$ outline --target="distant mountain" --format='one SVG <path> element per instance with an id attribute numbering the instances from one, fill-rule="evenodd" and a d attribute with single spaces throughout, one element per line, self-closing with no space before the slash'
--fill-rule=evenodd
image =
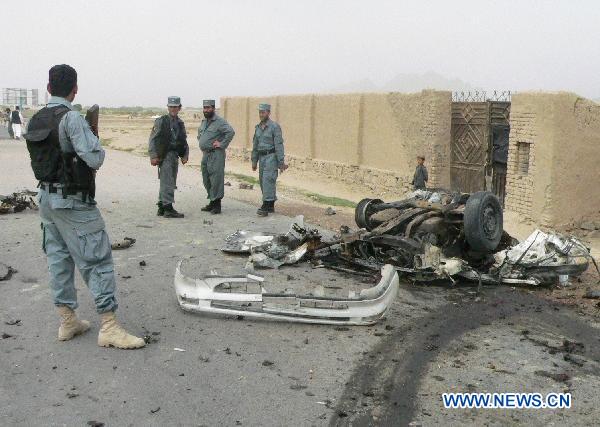
<path id="1" fill-rule="evenodd" d="M 383 90 L 374 83 L 368 79 L 364 79 L 362 80 L 341 85 L 331 90 L 332 93 L 341 93 L 364 92 L 377 92 Z"/>
<path id="2" fill-rule="evenodd" d="M 470 91 L 479 89 L 457 78 L 453 79 L 449 79 L 435 72 L 428 72 L 423 74 L 400 74 L 387 83 L 383 88 L 385 91 L 404 92 L 418 92 L 424 89 L 432 89 L 456 91 Z"/>
<path id="3" fill-rule="evenodd" d="M 367 92 L 399 92 L 410 93 L 419 92 L 424 89 L 431 89 L 457 91 L 472 91 L 481 89 L 474 86 L 457 78 L 453 79 L 449 79 L 435 72 L 429 72 L 421 74 L 399 74 L 391 80 L 382 86 L 378 86 L 369 79 L 365 79 L 358 81 L 345 84 L 332 89 L 331 92 L 336 93 Z"/>

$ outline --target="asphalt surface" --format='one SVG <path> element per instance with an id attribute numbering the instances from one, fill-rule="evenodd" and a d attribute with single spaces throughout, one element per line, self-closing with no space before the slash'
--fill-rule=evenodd
<path id="1" fill-rule="evenodd" d="M 246 259 L 222 255 L 219 249 L 225 236 L 239 229 L 286 232 L 292 219 L 281 214 L 257 219 L 254 206 L 225 198 L 221 216 L 211 216 L 198 210 L 206 202 L 198 170 L 181 168 L 175 207 L 187 215 L 182 221 L 156 218 L 157 174 L 145 158 L 111 150 L 98 176 L 98 201 L 113 241 L 127 236 L 138 239 L 132 248 L 113 252 L 118 279 L 119 319 L 133 333 L 150 336 L 152 341 L 145 349 L 128 351 L 97 347 L 98 319 L 88 292 L 78 275 L 79 316 L 93 322 L 91 331 L 68 342 L 57 342 L 58 319 L 47 288 L 48 276 L 36 211 L 0 216 L 0 261 L 18 270 L 11 279 L 0 283 L 0 403 L 0 425 L 84 425 L 93 420 L 109 426 L 137 425 L 274 425 L 497 425 L 525 423 L 533 425 L 595 425 L 599 419 L 598 376 L 599 344 L 598 325 L 592 318 L 582 318 L 564 307 L 543 301 L 523 290 L 491 286 L 478 295 L 473 287 L 418 286 L 402 283 L 400 294 L 385 320 L 376 326 L 343 328 L 260 321 L 216 316 L 203 316 L 182 312 L 176 303 L 172 281 L 176 261 L 187 256 L 199 271 L 242 269 Z M 575 405 L 566 410 L 444 410 L 440 396 L 445 391 L 535 392 L 570 391 Z M 264 274 L 274 289 L 303 288 L 324 282 L 342 291 L 348 286 L 362 286 L 356 279 L 303 264 Z M 35 186 L 24 142 L 0 141 L 0 195 Z M 582 345 L 564 345 L 565 340 Z"/>

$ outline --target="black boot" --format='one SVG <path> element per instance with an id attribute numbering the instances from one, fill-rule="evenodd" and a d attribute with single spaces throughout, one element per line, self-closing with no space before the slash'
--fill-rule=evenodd
<path id="1" fill-rule="evenodd" d="M 201 208 L 201 211 L 209 212 L 212 211 L 212 210 L 214 203 L 213 201 L 210 201 L 207 205 Z"/>
<path id="2" fill-rule="evenodd" d="M 269 216 L 268 215 L 268 203 L 270 202 L 264 201 L 261 207 L 257 210 L 257 215 L 263 217 Z"/>
<path id="3" fill-rule="evenodd" d="M 177 212 L 173 207 L 172 204 L 166 204 L 168 205 L 164 205 L 164 217 L 167 218 L 183 218 L 185 214 Z"/>
<path id="4" fill-rule="evenodd" d="M 210 212 L 212 214 L 221 214 L 221 199 L 217 199 L 213 201 L 213 206 Z"/>
<path id="5" fill-rule="evenodd" d="M 266 208 L 268 213 L 275 213 L 274 206 L 275 200 L 271 201 L 266 202 L 267 204 Z"/>
<path id="6" fill-rule="evenodd" d="M 163 205 L 161 201 L 160 200 L 157 204 L 158 208 L 157 212 L 157 216 L 164 216 L 165 210 Z"/>

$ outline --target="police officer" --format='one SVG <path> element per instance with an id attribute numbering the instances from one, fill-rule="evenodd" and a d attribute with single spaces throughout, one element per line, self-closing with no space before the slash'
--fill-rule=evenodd
<path id="1" fill-rule="evenodd" d="M 94 199 L 95 191 L 95 173 L 103 164 L 105 153 L 99 141 L 81 115 L 72 109 L 72 103 L 78 91 L 76 70 L 65 64 L 52 67 L 49 71 L 48 91 L 52 96 L 47 106 L 34 115 L 30 121 L 25 135 L 32 162 L 33 173 L 40 182 L 38 198 L 43 234 L 43 248 L 47 256 L 50 279 L 50 289 L 61 319 L 58 335 L 59 341 L 70 340 L 76 335 L 86 332 L 90 327 L 90 323 L 77 317 L 74 311 L 78 306 L 74 278 L 74 267 L 78 268 L 94 299 L 96 309 L 101 317 L 101 325 L 98 337 L 98 345 L 106 347 L 129 348 L 139 348 L 145 345 L 144 340 L 129 334 L 117 322 L 114 312 L 117 308 L 115 276 L 111 248 L 104 221 Z"/>
<path id="2" fill-rule="evenodd" d="M 203 154 L 201 164 L 203 183 L 206 189 L 209 204 L 200 209 L 203 211 L 207 211 L 213 214 L 221 214 L 221 200 L 224 196 L 225 151 L 236 133 L 227 121 L 215 113 L 215 100 L 203 100 L 203 113 L 205 118 L 202 121 L 198 130 L 198 138 L 199 146 Z"/>
<path id="3" fill-rule="evenodd" d="M 259 113 L 260 123 L 255 126 L 255 131 L 253 139 L 253 145 L 251 157 L 253 172 L 259 167 L 259 180 L 262 193 L 263 204 L 257 211 L 258 216 L 268 216 L 268 214 L 274 212 L 274 204 L 276 199 L 276 182 L 278 175 L 278 170 L 282 172 L 288 168 L 284 161 L 284 150 L 282 134 L 280 125 L 270 119 L 270 113 L 271 105 L 262 102 L 259 106 Z"/>
<path id="4" fill-rule="evenodd" d="M 176 211 L 173 207 L 178 169 L 178 157 L 183 165 L 187 163 L 189 155 L 189 149 L 184 122 L 179 118 L 178 114 L 181 109 L 181 101 L 179 97 L 173 96 L 168 98 L 168 113 L 156 119 L 149 139 L 149 155 L 152 166 L 158 166 L 158 174 L 160 182 L 158 208 L 157 215 L 167 218 L 183 218 L 184 214 Z"/>

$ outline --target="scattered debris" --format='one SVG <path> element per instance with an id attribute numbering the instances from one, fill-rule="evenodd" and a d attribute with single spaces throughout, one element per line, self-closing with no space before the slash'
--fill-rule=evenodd
<path id="1" fill-rule="evenodd" d="M 224 186 L 231 186 L 232 185 L 231 182 L 228 181 L 224 183 Z"/>
<path id="2" fill-rule="evenodd" d="M 278 269 L 281 265 L 298 263 L 309 252 L 313 251 L 321 245 L 321 236 L 317 229 L 307 229 L 304 224 L 304 218 L 301 214 L 295 218 L 288 232 L 282 235 L 278 235 L 240 230 L 225 239 L 225 245 L 221 250 L 227 253 L 242 254 L 246 253 L 250 254 L 246 267 L 248 271 L 253 271 L 254 267 Z"/>
<path id="3" fill-rule="evenodd" d="M 299 384 L 295 383 L 297 384 L 292 384 L 290 387 L 291 390 L 303 390 L 308 388 L 308 386 Z"/>
<path id="4" fill-rule="evenodd" d="M 538 370 L 534 372 L 534 374 L 552 379 L 555 381 L 560 382 L 566 383 L 570 378 L 569 374 L 563 373 L 554 373 L 542 370 Z"/>
<path id="5" fill-rule="evenodd" d="M 4 214 L 17 213 L 27 209 L 37 210 L 38 207 L 33 197 L 38 193 L 28 190 L 24 190 L 19 192 L 16 192 L 9 196 L 0 195 L 0 214 Z"/>
<path id="6" fill-rule="evenodd" d="M 71 399 L 75 398 L 79 396 L 79 394 L 75 392 L 69 392 L 66 394 L 67 398 Z"/>
<path id="7" fill-rule="evenodd" d="M 591 290 L 589 288 L 583 296 L 583 298 L 592 299 L 600 299 L 600 290 Z"/>
<path id="8" fill-rule="evenodd" d="M 180 270 L 184 260 L 179 262 L 175 274 L 175 288 L 179 304 L 184 310 L 298 322 L 346 325 L 372 325 L 383 317 L 398 291 L 399 276 L 417 282 L 455 282 L 465 280 L 488 284 L 528 285 L 556 284 L 560 276 L 576 277 L 586 270 L 590 261 L 594 262 L 587 247 L 574 237 L 537 230 L 521 244 L 503 230 L 503 211 L 496 195 L 485 191 L 469 194 L 441 190 L 431 191 L 416 190 L 407 199 L 387 203 L 377 199 L 363 199 L 356 207 L 355 220 L 360 229 L 356 232 L 343 225 L 338 235 L 328 240 L 317 230 L 306 227 L 302 216 L 296 217 L 287 233 L 278 234 L 240 230 L 226 237 L 222 252 L 249 255 L 246 267 L 247 274 L 222 276 L 215 272 L 198 278 L 185 277 Z M 265 278 L 254 273 L 255 268 L 278 268 L 284 265 L 294 264 L 306 259 L 315 267 L 323 267 L 372 278 L 382 277 L 377 285 L 357 293 L 351 290 L 346 297 L 328 298 L 322 295 L 298 295 L 288 292 L 268 293 L 263 285 Z M 426 350 L 435 351 L 438 347 L 432 343 Z M 375 336 L 383 336 L 384 332 L 376 332 Z"/>
<path id="9" fill-rule="evenodd" d="M 249 184 L 244 182 L 240 182 L 239 185 L 239 189 L 241 189 L 252 190 L 254 186 L 252 185 L 254 184 Z"/>
<path id="10" fill-rule="evenodd" d="M 147 334 L 143 336 L 143 338 L 146 344 L 155 343 L 159 342 L 159 338 L 158 337 L 160 334 L 160 332 L 152 332 L 149 334 Z"/>
<path id="11" fill-rule="evenodd" d="M 126 249 L 134 245 L 137 239 L 128 237 L 124 237 L 120 242 L 116 242 L 111 245 L 112 249 L 115 250 Z"/>
<path id="12" fill-rule="evenodd" d="M 213 221 L 212 220 L 204 219 L 203 222 L 204 225 L 212 225 L 213 223 Z"/>
<path id="13" fill-rule="evenodd" d="M 18 271 L 12 268 L 12 267 L 2 263 L 0 263 L 0 281 L 3 281 L 10 280 L 13 274 L 17 272 Z"/>
<path id="14" fill-rule="evenodd" d="M 331 207 L 328 207 L 325 211 L 325 215 L 335 215 L 337 213 L 335 209 Z"/>

